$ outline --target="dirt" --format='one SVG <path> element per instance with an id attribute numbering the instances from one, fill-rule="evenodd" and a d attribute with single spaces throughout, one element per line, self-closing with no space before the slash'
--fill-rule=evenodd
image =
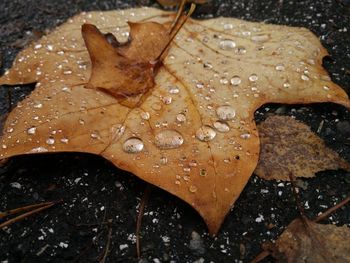
<path id="1" fill-rule="evenodd" d="M 134 176 L 116 168 L 102 158 L 84 154 L 53 154 L 12 158 L 0 167 L 0 211 L 40 202 L 63 199 L 63 203 L 0 231 L 0 262 L 95 262 L 100 260 L 105 252 L 109 229 L 111 229 L 111 243 L 106 262 L 248 262 L 261 252 L 261 244 L 265 241 L 274 240 L 298 214 L 289 183 L 272 181 L 268 182 L 253 176 L 233 209 L 228 215 L 217 237 L 213 238 L 208 235 L 205 225 L 197 213 L 182 201 L 159 189 L 153 187 L 146 208 L 141 231 L 141 244 L 142 260 L 137 259 L 135 242 L 136 220 L 140 201 L 147 184 Z M 195 16 L 199 18 L 226 16 L 256 21 L 307 27 L 318 36 L 331 55 L 323 62 L 333 80 L 348 92 L 350 91 L 350 6 L 347 0 L 300 1 L 266 0 L 257 1 L 219 0 L 198 9 Z M 0 5 L 0 47 L 2 72 L 9 67 L 18 51 L 31 41 L 63 22 L 69 17 L 82 11 L 119 9 L 143 5 L 158 6 L 154 1 L 141 0 L 137 1 L 75 0 L 35 1 L 1 0 Z M 343 157 L 350 162 L 350 113 L 340 106 L 329 104 L 302 106 L 267 105 L 256 112 L 256 118 L 259 122 L 271 113 L 295 116 L 306 123 Z M 343 171 L 326 171 L 318 174 L 316 178 L 298 181 L 301 199 L 307 213 L 311 218 L 342 200 L 350 193 L 350 174 Z M 10 94 L 4 86 L 0 90 L 0 112 L 2 116 L 32 90 L 33 85 L 15 87 Z M 329 218 L 328 223 L 350 226 L 350 205 L 339 210 Z M 264 262 L 272 262 L 271 257 Z M 111 224 L 105 224 L 111 218 Z"/>

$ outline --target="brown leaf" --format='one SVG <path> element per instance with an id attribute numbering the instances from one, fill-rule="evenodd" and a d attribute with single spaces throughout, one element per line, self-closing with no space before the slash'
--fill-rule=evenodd
<path id="1" fill-rule="evenodd" d="M 126 42 L 129 29 L 126 21 L 141 22 L 155 22 L 166 25 L 174 20 L 174 14 L 150 8 L 85 13 L 75 17 L 20 53 L 13 66 L 0 80 L 0 84 L 14 84 L 38 82 L 36 90 L 11 112 L 5 124 L 4 135 L 1 139 L 2 150 L 0 154 L 1 158 L 24 154 L 55 152 L 87 152 L 103 156 L 118 167 L 131 172 L 144 180 L 180 197 L 195 208 L 205 220 L 212 235 L 217 232 L 224 218 L 248 181 L 258 162 L 259 150 L 259 139 L 254 120 L 254 111 L 267 102 L 292 103 L 335 102 L 350 108 L 348 97 L 342 89 L 332 82 L 321 65 L 322 59 L 327 53 L 313 34 L 307 29 L 254 23 L 228 18 L 220 18 L 202 21 L 188 20 L 173 42 L 155 78 L 155 84 L 137 107 L 131 108 L 122 104 L 117 98 L 102 90 L 85 88 L 91 75 L 91 64 L 80 30 L 83 23 L 94 24 L 105 33 L 112 32 L 120 43 Z M 134 88 L 126 85 L 127 95 Z"/>
<path id="2" fill-rule="evenodd" d="M 161 5 L 165 7 L 172 6 L 176 6 L 176 5 L 180 4 L 181 0 L 157 0 Z M 204 4 L 208 2 L 208 0 L 187 0 L 187 2 L 191 2 L 197 4 Z"/>
<path id="3" fill-rule="evenodd" d="M 99 31 L 95 26 L 88 24 L 82 25 L 82 34 L 90 56 L 92 64 L 92 70 L 89 82 L 86 86 L 88 88 L 98 88 L 112 95 L 118 99 L 124 99 L 133 96 L 145 93 L 154 86 L 154 80 L 156 61 L 158 57 L 170 39 L 170 28 L 158 23 L 153 22 L 141 23 L 133 23 L 129 22 L 131 40 L 123 44 L 112 38 L 112 44 L 108 42 L 108 38 Z"/>
<path id="4" fill-rule="evenodd" d="M 328 225 L 315 223 L 307 219 L 295 219 L 288 225 L 287 229 L 283 232 L 274 245 L 268 248 L 272 250 L 272 256 L 279 262 L 308 262 L 313 263 L 346 262 L 350 262 L 350 229 L 346 226 L 339 227 L 334 225 Z"/>
<path id="5" fill-rule="evenodd" d="M 261 144 L 260 156 L 257 168 L 254 173 L 260 177 L 267 180 L 282 180 L 289 181 L 289 174 L 291 173 L 296 177 L 314 177 L 318 171 L 342 169 L 350 172 L 350 164 L 339 156 L 337 153 L 327 147 L 322 139 L 312 132 L 308 126 L 288 116 L 270 116 L 258 126 L 259 135 Z"/>

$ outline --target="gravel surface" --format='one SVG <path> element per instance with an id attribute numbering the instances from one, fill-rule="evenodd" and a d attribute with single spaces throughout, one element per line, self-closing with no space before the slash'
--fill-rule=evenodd
<path id="1" fill-rule="evenodd" d="M 185 203 L 161 190 L 153 188 L 145 211 L 141 233 L 142 247 L 142 260 L 136 258 L 135 240 L 136 220 L 139 204 L 147 184 L 132 175 L 116 168 L 102 158 L 85 154 L 52 154 L 44 156 L 30 156 L 13 158 L 0 167 L 0 211 L 40 202 L 63 199 L 64 203 L 0 231 L 0 262 L 96 262 L 103 256 L 110 231 L 111 235 L 110 251 L 105 262 L 249 262 L 259 253 L 263 242 L 275 239 L 298 214 L 289 183 L 281 182 L 267 182 L 253 176 L 223 225 L 217 237 L 213 238 L 208 235 L 206 227 L 199 215 Z M 318 36 L 331 55 L 324 60 L 324 65 L 330 73 L 333 80 L 350 93 L 350 6 L 347 0 L 298 1 L 266 0 L 219 0 L 211 2 L 210 7 L 200 7 L 194 15 L 199 18 L 226 16 L 256 21 L 307 27 Z M 35 0 L 1 0 L 0 5 L 0 62 L 2 71 L 10 66 L 15 56 L 28 42 L 65 21 L 69 17 L 82 11 L 119 9 L 143 5 L 158 6 L 154 1 L 58 0 L 53 1 Z M 330 104 L 318 104 L 311 106 L 297 106 L 267 105 L 256 112 L 258 122 L 271 113 L 290 115 L 307 123 L 316 132 L 323 125 L 319 133 L 328 145 L 350 162 L 350 114 L 342 107 Z M 312 218 L 346 197 L 350 192 L 350 174 L 343 171 L 320 172 L 316 178 L 298 181 L 301 198 L 307 214 Z M 30 86 L 15 87 L 11 95 L 6 88 L 0 88 L 0 112 L 3 117 L 9 109 L 11 100 L 11 107 L 24 98 L 34 87 Z M 350 226 L 350 206 L 341 208 L 329 218 L 328 223 Z M 111 224 L 105 224 L 110 218 Z"/>

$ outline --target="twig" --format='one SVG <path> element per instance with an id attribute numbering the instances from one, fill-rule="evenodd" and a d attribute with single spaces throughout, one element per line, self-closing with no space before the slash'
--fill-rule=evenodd
<path id="1" fill-rule="evenodd" d="M 7 216 L 23 212 L 30 210 L 32 210 L 36 208 L 46 206 L 52 204 L 52 202 L 46 202 L 44 203 L 43 203 L 31 205 L 26 206 L 10 210 L 4 212 L 0 212 L 0 219 L 1 219 Z"/>
<path id="2" fill-rule="evenodd" d="M 63 200 L 60 200 L 58 201 L 51 202 L 47 203 L 43 203 L 47 205 L 40 204 L 42 205 L 38 208 L 23 214 L 16 217 L 8 220 L 1 224 L 0 225 L 0 229 L 1 229 L 13 223 L 18 222 L 22 220 L 27 217 L 49 208 L 59 203 L 63 202 Z M 12 212 L 15 210 L 20 210 L 23 208 L 19 208 L 17 209 L 11 210 Z M 26 211 L 25 209 L 24 211 Z M 12 214 L 14 214 L 13 212 Z"/>
<path id="3" fill-rule="evenodd" d="M 272 254 L 268 251 L 265 250 L 263 251 L 254 258 L 251 262 L 252 263 L 257 263 L 261 261 L 266 258 L 266 257 L 271 255 Z"/>
<path id="4" fill-rule="evenodd" d="M 141 255 L 140 248 L 140 233 L 142 221 L 146 204 L 148 201 L 151 189 L 151 185 L 147 185 L 143 196 L 141 200 L 137 221 L 136 232 L 136 244 L 137 256 L 140 260 Z"/>
<path id="5" fill-rule="evenodd" d="M 348 196 L 348 197 L 336 205 L 330 208 L 314 219 L 314 220 L 312 221 L 316 223 L 325 219 L 331 214 L 341 207 L 350 202 L 350 196 Z"/>
<path id="6" fill-rule="evenodd" d="M 112 230 L 112 221 L 114 220 L 110 219 L 108 221 L 108 230 L 107 241 L 105 250 L 104 254 L 102 258 L 99 262 L 100 263 L 105 263 L 105 261 L 109 253 L 110 246 L 111 242 Z"/>

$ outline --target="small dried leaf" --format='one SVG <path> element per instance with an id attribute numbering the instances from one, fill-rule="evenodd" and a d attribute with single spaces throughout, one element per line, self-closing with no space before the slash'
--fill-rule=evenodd
<path id="1" fill-rule="evenodd" d="M 288 116 L 271 116 L 258 125 L 259 135 L 261 143 L 260 157 L 258 165 L 254 173 L 260 177 L 267 180 L 280 180 L 289 181 L 289 174 L 291 173 L 296 177 L 314 177 L 318 171 L 342 169 L 350 172 L 350 164 L 339 156 L 337 153 L 327 147 L 322 139 L 312 132 L 308 126 Z"/>
<path id="2" fill-rule="evenodd" d="M 309 262 L 309 263 L 350 262 L 350 229 L 346 226 L 342 226 L 340 227 L 333 225 L 318 224 L 306 219 L 306 222 L 300 219 L 295 219 L 288 225 L 287 229 L 283 232 L 274 245 L 270 248 L 272 251 L 272 256 L 279 262 Z"/>
<path id="3" fill-rule="evenodd" d="M 159 23 L 166 26 L 174 20 L 174 14 L 151 8 L 129 10 L 85 13 L 75 17 L 21 52 L 17 57 L 12 67 L 0 80 L 0 84 L 12 85 L 37 82 L 37 88 L 8 115 L 1 140 L 0 158 L 6 158 L 17 155 L 51 152 L 87 152 L 102 156 L 118 167 L 131 172 L 144 180 L 180 197 L 197 210 L 206 222 L 211 234 L 216 234 L 224 218 L 242 191 L 257 165 L 259 153 L 259 139 L 254 120 L 254 111 L 265 103 L 300 103 L 333 102 L 350 108 L 349 100 L 345 92 L 331 81 L 327 73 L 322 67 L 322 59 L 327 53 L 315 36 L 307 29 L 255 23 L 229 18 L 221 18 L 199 21 L 189 19 L 172 43 L 163 64 L 157 72 L 152 88 L 147 84 L 145 93 L 133 80 L 122 89 L 118 83 L 119 79 L 108 74 L 107 79 L 92 75 L 90 58 L 81 35 L 81 25 L 85 23 L 93 24 L 104 33 L 112 32 L 118 41 L 106 34 L 108 43 L 113 47 L 105 61 L 94 57 L 96 46 L 89 46 L 93 67 L 96 62 L 112 65 L 121 57 L 134 58 L 138 56 L 128 53 L 133 44 L 141 45 L 138 50 L 142 50 L 142 43 L 132 31 L 133 41 L 128 42 L 129 27 L 126 21 Z M 97 30 L 88 25 L 86 41 L 90 34 L 95 36 L 97 43 L 106 44 Z M 124 103 L 118 98 L 120 94 L 136 100 L 135 104 Z M 142 63 L 153 56 L 142 57 L 144 52 L 138 52 Z M 117 49 L 118 43 L 129 42 L 124 48 Z M 126 81 L 117 70 L 117 76 Z M 93 88 L 85 88 L 93 83 Z M 137 98 L 147 93 L 142 99 Z"/>

